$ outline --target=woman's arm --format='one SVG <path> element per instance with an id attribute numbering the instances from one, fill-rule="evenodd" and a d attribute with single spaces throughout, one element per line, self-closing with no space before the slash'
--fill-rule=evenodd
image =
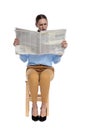
<path id="1" fill-rule="evenodd" d="M 23 62 L 26 62 L 29 56 L 30 55 L 22 54 L 21 53 L 20 58 Z"/>

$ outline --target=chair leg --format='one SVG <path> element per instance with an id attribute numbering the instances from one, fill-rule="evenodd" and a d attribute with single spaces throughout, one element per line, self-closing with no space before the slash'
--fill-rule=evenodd
<path id="1" fill-rule="evenodd" d="M 26 116 L 29 116 L 29 101 L 26 97 Z"/>
<path id="2" fill-rule="evenodd" d="M 48 95 L 47 107 L 47 117 L 49 114 L 49 97 Z"/>
<path id="3" fill-rule="evenodd" d="M 28 82 L 26 82 L 26 116 L 29 116 L 29 93 Z"/>

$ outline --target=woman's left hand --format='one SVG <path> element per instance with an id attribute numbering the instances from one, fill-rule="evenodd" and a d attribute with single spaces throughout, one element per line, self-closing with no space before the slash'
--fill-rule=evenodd
<path id="1" fill-rule="evenodd" d="M 65 39 L 64 41 L 62 41 L 61 45 L 64 49 L 67 48 L 68 45 Z"/>

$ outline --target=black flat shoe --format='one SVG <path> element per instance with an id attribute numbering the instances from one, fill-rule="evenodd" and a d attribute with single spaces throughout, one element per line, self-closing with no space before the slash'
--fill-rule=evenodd
<path id="1" fill-rule="evenodd" d="M 33 116 L 32 114 L 32 120 L 34 121 L 38 121 L 39 120 L 39 116 Z"/>
<path id="2" fill-rule="evenodd" d="M 43 122 L 44 121 L 48 118 L 45 116 L 44 117 L 40 116 L 39 119 L 39 121 Z"/>

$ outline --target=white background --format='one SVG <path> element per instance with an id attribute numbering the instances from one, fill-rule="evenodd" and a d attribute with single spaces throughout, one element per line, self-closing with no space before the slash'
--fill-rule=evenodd
<path id="1" fill-rule="evenodd" d="M 0 129 L 4 130 L 8 129 L 11 130 L 27 130 L 46 129 L 71 130 L 87 130 L 87 61 L 87 36 L 86 38 L 87 32 L 87 11 L 86 0 L 43 0 L 45 1 L 37 0 L 1 0 L 0 3 Z M 67 29 L 66 38 L 68 43 L 68 47 L 65 51 L 65 53 L 61 60 L 60 64 L 53 65 L 55 68 L 55 79 L 51 82 L 50 93 L 50 105 L 49 116 L 46 122 L 32 122 L 31 117 L 25 117 L 25 74 L 26 64 L 22 63 L 19 58 L 15 53 L 15 49 L 14 48 L 13 43 L 15 36 L 15 27 L 19 27 L 32 30 L 38 30 L 35 26 L 35 16 L 41 13 L 45 14 L 48 18 L 49 24 L 48 29 L 58 29 L 63 28 Z"/>

